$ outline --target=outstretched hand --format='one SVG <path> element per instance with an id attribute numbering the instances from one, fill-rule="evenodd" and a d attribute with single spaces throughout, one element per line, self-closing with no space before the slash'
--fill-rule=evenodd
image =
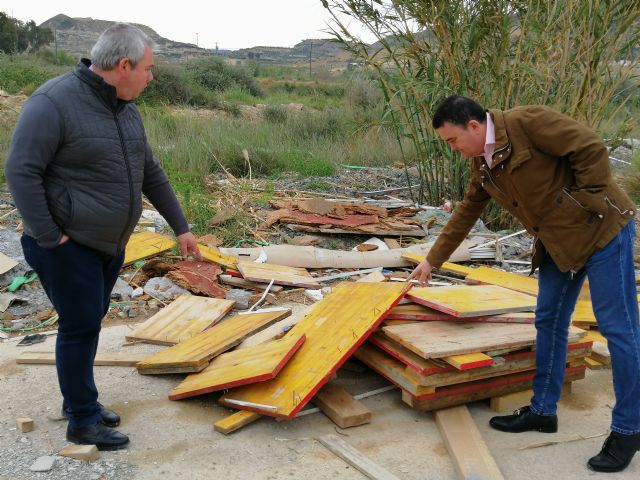
<path id="1" fill-rule="evenodd" d="M 420 263 L 408 277 L 408 281 L 416 278 L 421 286 L 426 286 L 432 279 L 432 273 L 431 275 L 432 267 L 431 265 L 426 259 Z"/>
<path id="2" fill-rule="evenodd" d="M 198 260 L 202 260 L 202 256 L 199 249 L 197 245 L 197 241 L 195 237 L 190 231 L 181 235 L 177 236 L 178 246 L 179 244 L 180 253 L 183 258 L 190 256 L 194 256 Z"/>

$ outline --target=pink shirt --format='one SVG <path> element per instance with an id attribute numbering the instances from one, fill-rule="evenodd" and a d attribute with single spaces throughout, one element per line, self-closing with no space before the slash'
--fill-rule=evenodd
<path id="1" fill-rule="evenodd" d="M 493 122 L 489 113 L 487 111 L 486 118 L 486 136 L 484 150 L 483 154 L 485 161 L 489 168 L 491 168 L 493 159 L 492 157 L 495 150 L 495 128 Z"/>

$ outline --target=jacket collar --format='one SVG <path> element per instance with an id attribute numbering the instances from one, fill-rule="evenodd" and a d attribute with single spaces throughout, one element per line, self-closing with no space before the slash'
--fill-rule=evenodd
<path id="1" fill-rule="evenodd" d="M 88 58 L 82 58 L 81 60 L 75 68 L 73 72 L 80 80 L 89 85 L 98 97 L 110 108 L 117 111 L 129 102 L 117 98 L 116 88 L 104 81 L 102 77 L 90 70 L 91 62 Z"/>
<path id="2" fill-rule="evenodd" d="M 510 156 L 511 152 L 511 145 L 507 133 L 504 118 L 504 111 L 493 109 L 489 109 L 488 112 L 491 116 L 495 130 L 495 148 L 493 158 L 492 169 Z"/>

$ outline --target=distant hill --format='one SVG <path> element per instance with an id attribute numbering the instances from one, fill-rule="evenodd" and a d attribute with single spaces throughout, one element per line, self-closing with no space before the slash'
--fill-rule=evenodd
<path id="1" fill-rule="evenodd" d="M 40 27 L 50 28 L 54 33 L 58 49 L 65 51 L 77 58 L 90 57 L 90 51 L 100 34 L 110 26 L 117 22 L 90 18 L 72 18 L 63 14 L 59 14 L 41 23 Z M 163 37 L 146 25 L 134 24 L 152 38 L 157 45 L 156 56 L 170 58 L 183 58 L 207 54 L 207 51 L 192 44 L 176 42 Z"/>
<path id="2" fill-rule="evenodd" d="M 291 48 L 287 47 L 259 46 L 241 49 L 232 52 L 227 55 L 233 58 L 240 59 L 259 60 L 264 62 L 283 63 L 294 63 L 308 59 L 311 54 L 313 60 L 330 57 L 343 56 L 345 53 L 344 49 L 337 43 L 327 39 L 305 39 Z"/>

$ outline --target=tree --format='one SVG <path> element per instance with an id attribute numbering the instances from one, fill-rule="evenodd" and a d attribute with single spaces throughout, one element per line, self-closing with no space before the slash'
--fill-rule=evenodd
<path id="1" fill-rule="evenodd" d="M 25 23 L 9 16 L 5 12 L 0 12 L 0 51 L 9 54 L 27 52 L 34 52 L 47 45 L 53 41 L 53 34 L 50 28 L 46 28 L 38 27 L 33 20 Z"/>

